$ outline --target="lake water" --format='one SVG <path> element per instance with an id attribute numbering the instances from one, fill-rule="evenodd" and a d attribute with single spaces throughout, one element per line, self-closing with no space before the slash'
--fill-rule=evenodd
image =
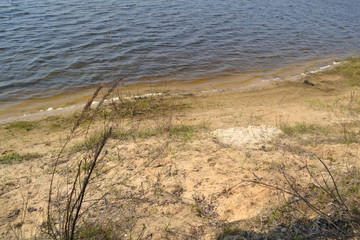
<path id="1" fill-rule="evenodd" d="M 30 0 L 1 0 L 0 7 L 0 108 L 29 99 L 49 97 L 72 90 L 112 81 L 122 76 L 126 76 L 124 81 L 128 84 L 147 81 L 195 80 L 205 76 L 215 78 L 222 75 L 238 75 L 253 70 L 262 71 L 316 58 L 332 56 L 345 56 L 360 53 L 360 0 L 270 0 L 173 0 L 137 0 L 115 1 L 91 0 L 87 1 L 53 0 L 42 1 Z"/>

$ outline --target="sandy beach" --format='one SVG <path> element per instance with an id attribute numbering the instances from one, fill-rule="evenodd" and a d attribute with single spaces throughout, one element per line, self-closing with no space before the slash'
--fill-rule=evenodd
<path id="1" fill-rule="evenodd" d="M 258 69 L 253 70 L 239 74 L 230 74 L 215 78 L 207 76 L 190 81 L 157 81 L 151 78 L 140 83 L 132 84 L 126 84 L 126 81 L 119 80 L 119 86 L 113 94 L 113 98 L 119 98 L 149 96 L 149 94 L 170 93 L 173 95 L 192 94 L 198 94 L 229 91 L 246 92 L 271 87 L 278 84 L 280 82 L 299 81 L 305 74 L 323 71 L 336 65 L 339 58 L 333 56 L 326 58 L 313 59 L 306 61 L 300 61 L 295 64 L 289 65 L 276 69 L 265 71 Z M 99 85 L 88 87 L 66 91 L 60 94 L 44 98 L 35 98 L 17 102 L 3 102 L 0 111 L 0 124 L 14 121 L 31 120 L 38 120 L 50 116 L 58 115 L 67 116 L 77 110 L 81 109 Z M 103 86 L 102 94 L 105 94 L 106 90 L 114 83 L 111 82 Z"/>
<path id="2" fill-rule="evenodd" d="M 98 108 L 106 90 L 95 99 L 90 110 L 81 112 L 85 101 L 90 93 L 84 95 L 82 104 L 57 106 L 29 116 L 14 118 L 0 124 L 0 239 L 50 239 L 51 229 L 58 229 L 58 234 L 62 234 L 66 206 L 73 204 L 70 196 L 78 197 L 85 176 L 92 172 L 81 209 L 81 216 L 76 224 L 76 239 L 265 239 L 295 239 L 306 239 L 313 234 L 319 237 L 354 236 L 359 233 L 359 212 L 357 207 L 360 200 L 359 148 L 360 144 L 359 127 L 360 98 L 359 59 L 353 58 L 333 66 L 304 74 L 298 74 L 272 81 L 264 81 L 248 88 L 231 80 L 222 86 L 207 83 L 190 89 L 176 84 L 165 88 L 154 85 L 141 91 L 134 86 L 127 91 L 116 89 L 105 99 L 106 103 Z M 331 228 L 316 222 L 322 220 L 334 223 Z M 49 202 L 49 190 L 51 182 L 53 190 Z M 57 108 L 62 108 L 61 114 L 53 114 Z M 348 223 L 344 228 L 337 220 Z M 92 165 L 98 150 L 96 166 Z"/>

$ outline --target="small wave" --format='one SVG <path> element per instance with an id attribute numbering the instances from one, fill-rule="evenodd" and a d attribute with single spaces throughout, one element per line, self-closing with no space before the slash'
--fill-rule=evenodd
<path id="1" fill-rule="evenodd" d="M 83 68 L 89 64 L 88 62 L 78 61 L 80 62 L 76 62 L 70 65 L 68 68 L 73 69 L 78 69 Z"/>
<path id="2" fill-rule="evenodd" d="M 148 78 L 178 80 L 195 79 L 207 74 L 220 75 L 224 73 L 236 74 L 256 68 L 264 70 L 272 69 L 321 56 L 325 57 L 337 53 L 341 56 L 359 51 L 360 29 L 356 19 L 356 11 L 344 8 L 334 12 L 329 6 L 313 2 L 305 5 L 302 1 L 289 0 L 289 4 L 295 7 L 290 11 L 285 8 L 280 11 L 277 4 L 273 1 L 266 4 L 266 10 L 262 1 L 250 1 L 245 4 L 240 1 L 232 2 L 230 12 L 228 3 L 216 0 L 211 4 L 199 5 L 198 1 L 168 1 L 158 0 L 129 3 L 125 1 L 106 1 L 94 0 L 73 2 L 67 1 L 48 2 L 26 1 L 12 1 L 1 5 L 0 14 L 4 23 L 0 27 L 2 57 L 0 61 L 1 73 L 0 77 L 2 97 L 15 97 L 9 89 L 16 89 L 20 92 L 18 102 L 25 97 L 32 98 L 31 92 L 38 92 L 39 87 L 46 90 L 42 91 L 43 97 L 50 97 L 54 92 L 50 88 L 70 88 L 92 85 L 125 73 L 129 73 L 129 82 L 142 81 L 142 76 L 146 76 L 145 82 Z M 305 16 L 309 9 L 318 9 L 317 15 Z"/>
<path id="3" fill-rule="evenodd" d="M 341 62 L 337 62 L 335 61 L 331 64 L 323 66 L 318 69 L 313 70 L 304 72 L 305 73 L 301 73 L 301 76 L 306 76 L 310 74 L 313 74 L 321 72 L 332 67 L 336 65 L 341 64 Z"/>

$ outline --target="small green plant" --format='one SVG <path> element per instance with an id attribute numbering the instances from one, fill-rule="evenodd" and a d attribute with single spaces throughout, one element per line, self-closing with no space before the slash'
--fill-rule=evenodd
<path id="1" fill-rule="evenodd" d="M 201 208 L 197 204 L 193 203 L 190 205 L 192 212 L 193 212 L 199 217 L 203 217 L 204 214 L 203 213 Z"/>
<path id="2" fill-rule="evenodd" d="M 170 233 L 171 233 L 172 229 L 171 227 L 171 223 L 169 221 L 169 223 L 165 225 L 164 230 L 165 232 Z"/>
<path id="3" fill-rule="evenodd" d="M 82 170 L 85 171 L 89 171 L 89 170 L 91 167 L 91 163 L 89 162 L 84 162 L 82 166 Z"/>
<path id="4" fill-rule="evenodd" d="M 42 155 L 38 153 L 27 153 L 23 154 L 16 152 L 10 152 L 0 157 L 0 164 L 13 164 L 38 158 L 40 158 Z"/>
<path id="5" fill-rule="evenodd" d="M 244 232 L 244 231 L 237 226 L 233 224 L 228 224 L 224 226 L 221 233 L 218 237 L 217 239 L 219 240 L 228 239 L 236 239 L 241 240 L 246 239 L 242 236 Z"/>
<path id="6" fill-rule="evenodd" d="M 106 224 L 92 223 L 94 224 L 89 223 L 85 223 L 77 229 L 74 239 L 78 239 L 78 240 L 82 239 L 95 240 L 101 239 L 102 240 L 109 240 L 118 239 L 118 237 L 114 229 L 111 225 L 112 224 Z"/>
<path id="7" fill-rule="evenodd" d="M 348 144 L 357 143 L 359 141 L 358 138 L 358 133 L 357 133 L 353 131 L 347 131 L 346 135 L 344 135 L 338 138 L 338 142 L 344 144 Z"/>
<path id="8" fill-rule="evenodd" d="M 94 148 L 103 138 L 105 132 L 100 130 L 95 132 L 86 138 L 84 141 L 75 143 L 72 147 L 71 146 L 70 152 L 77 152 L 82 150 L 86 150 Z"/>
<path id="9" fill-rule="evenodd" d="M 339 136 L 338 141 L 340 143 L 345 144 L 349 144 L 356 143 L 358 142 L 358 138 L 359 132 L 353 129 L 355 128 L 351 126 L 348 126 L 351 124 L 341 123 L 341 130 L 342 134 Z"/>
<path id="10" fill-rule="evenodd" d="M 169 135 L 172 136 L 177 137 L 183 140 L 184 141 L 189 141 L 194 137 L 196 130 L 195 126 L 187 125 L 175 125 L 177 126 L 173 126 L 168 129 Z"/>
<path id="11" fill-rule="evenodd" d="M 194 203 L 190 205 L 191 208 L 194 213 L 199 217 L 200 217 L 208 219 L 219 217 L 216 211 L 216 207 L 213 202 L 206 200 L 205 196 L 204 195 L 200 196 L 193 195 Z"/>
<path id="12" fill-rule="evenodd" d="M 15 122 L 8 124 L 5 128 L 9 130 L 13 129 L 17 129 L 29 131 L 34 129 L 38 124 L 36 122 L 22 121 L 19 121 Z"/>

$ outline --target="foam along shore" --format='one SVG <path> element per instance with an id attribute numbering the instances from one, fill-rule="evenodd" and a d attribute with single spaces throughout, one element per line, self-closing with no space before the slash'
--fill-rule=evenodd
<path id="1" fill-rule="evenodd" d="M 124 100 L 153 97 L 160 96 L 164 94 L 180 95 L 193 94 L 202 94 L 229 91 L 251 91 L 262 88 L 271 87 L 282 81 L 296 81 L 310 74 L 318 73 L 326 70 L 344 62 L 345 61 L 334 61 L 330 64 L 322 64 L 323 66 L 318 67 L 313 70 L 306 71 L 299 74 L 293 75 L 285 74 L 285 77 L 280 77 L 278 76 L 255 79 L 251 82 L 245 85 L 240 85 L 235 82 L 235 83 L 228 87 L 222 87 L 206 90 L 198 90 L 193 86 L 189 87 L 184 85 L 185 90 L 179 90 L 176 88 L 167 88 L 160 87 L 158 91 L 139 94 L 132 94 L 119 97 L 113 97 L 109 99 L 105 99 L 104 102 L 115 102 L 120 100 Z M 37 110 L 15 115 L 1 119 L 0 118 L 0 123 L 5 123 L 13 121 L 30 120 L 38 119 L 53 115 L 66 115 L 82 108 L 86 103 L 79 103 L 84 101 L 85 97 L 81 97 L 80 102 L 72 104 L 68 106 L 61 106 L 65 103 L 58 103 L 55 105 L 60 105 L 59 107 L 51 106 L 43 107 Z M 94 100 L 92 104 L 97 105 L 99 101 Z M 88 92 L 86 96 L 90 97 L 92 92 Z"/>

